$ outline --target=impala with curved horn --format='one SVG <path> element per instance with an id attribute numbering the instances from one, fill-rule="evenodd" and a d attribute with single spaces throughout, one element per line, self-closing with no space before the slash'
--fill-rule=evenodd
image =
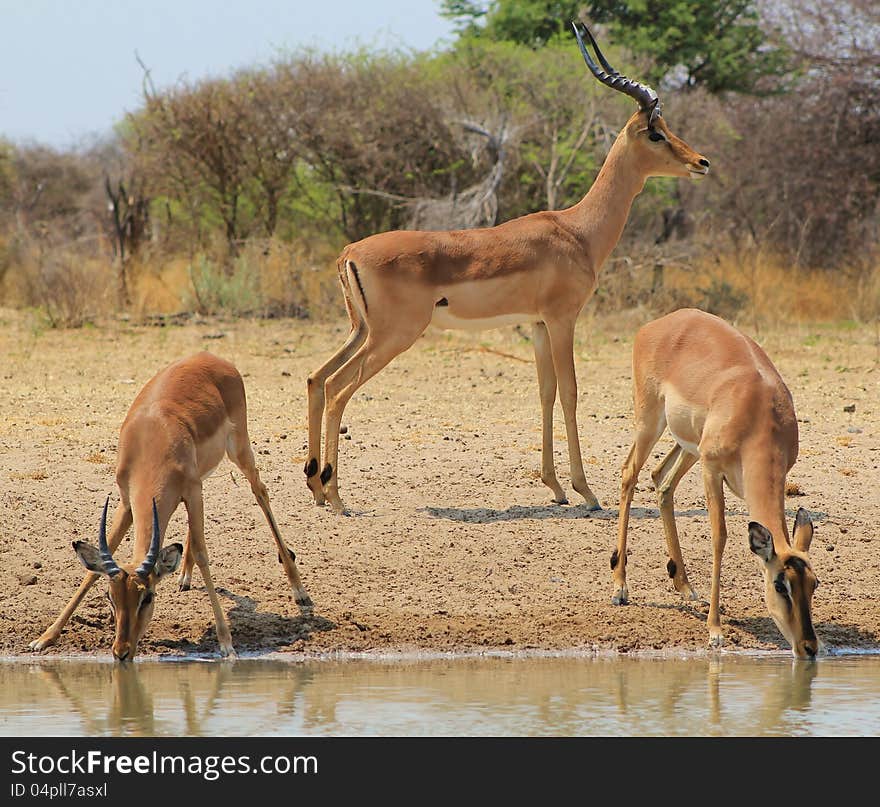
<path id="1" fill-rule="evenodd" d="M 394 231 L 377 234 L 346 246 L 336 261 L 351 331 L 345 343 L 307 379 L 308 411 L 308 451 L 304 471 L 316 504 L 329 502 L 335 512 L 345 512 L 338 490 L 339 429 L 345 406 L 358 388 L 414 343 L 430 324 L 446 329 L 479 330 L 531 322 L 542 413 L 542 481 L 552 490 L 554 502 L 567 503 L 566 495 L 557 478 L 553 458 L 553 411 L 558 388 L 565 420 L 572 485 L 592 510 L 601 507 L 584 474 L 576 418 L 577 388 L 573 352 L 575 325 L 579 314 L 596 289 L 600 269 L 620 237 L 634 199 L 650 176 L 695 177 L 707 174 L 709 161 L 672 133 L 661 116 L 656 92 L 615 72 L 584 27 L 604 71 L 591 59 L 576 24 L 577 39 L 591 73 L 601 82 L 634 98 L 640 105 L 616 138 L 592 187 L 581 201 L 565 210 L 536 212 L 493 227 L 450 231 Z M 324 466 L 321 461 L 322 420 L 324 429 Z"/>
<path id="2" fill-rule="evenodd" d="M 107 538 L 108 497 L 101 516 L 97 548 L 81 540 L 72 543 L 77 556 L 88 572 L 79 588 L 53 624 L 29 647 L 38 651 L 54 643 L 84 596 L 101 575 L 109 579 L 108 597 L 115 622 L 114 656 L 118 661 L 131 660 L 152 616 L 157 583 L 184 563 L 180 576 L 180 590 L 189 590 L 193 564 L 198 564 L 213 609 L 221 655 L 234 656 L 231 634 L 213 584 L 205 541 L 202 481 L 214 471 L 225 454 L 245 475 L 270 527 L 279 558 L 302 613 L 311 614 L 312 603 L 301 582 L 294 554 L 283 542 L 256 466 L 248 432 L 245 391 L 242 377 L 232 364 L 205 351 L 175 362 L 156 374 L 135 397 L 120 430 L 116 478 L 121 497 Z M 181 501 L 187 510 L 188 530 L 185 549 L 178 542 L 161 548 L 165 528 Z M 112 557 L 130 526 L 134 525 L 133 562 L 120 566 Z"/>

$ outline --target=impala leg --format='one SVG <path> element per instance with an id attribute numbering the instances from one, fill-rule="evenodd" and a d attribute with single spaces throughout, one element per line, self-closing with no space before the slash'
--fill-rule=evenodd
<path id="1" fill-rule="evenodd" d="M 338 460 L 339 428 L 345 407 L 356 390 L 382 369 L 395 357 L 410 347 L 427 326 L 430 320 L 430 313 L 424 322 L 410 323 L 410 330 L 399 332 L 389 330 L 380 335 L 372 328 L 366 339 L 349 360 L 326 380 L 325 389 L 327 398 L 325 432 L 325 466 L 321 474 L 321 480 L 324 485 L 324 493 L 334 512 L 338 514 L 344 513 L 345 509 L 338 492 Z M 400 326 L 400 320 L 395 325 Z"/>
<path id="2" fill-rule="evenodd" d="M 651 474 L 654 482 L 670 560 L 667 564 L 667 570 L 676 590 L 686 598 L 692 600 L 698 599 L 688 580 L 679 541 L 674 513 L 674 493 L 680 481 L 697 460 L 696 456 L 683 450 L 681 446 L 677 444 L 657 466 Z"/>
<path id="3" fill-rule="evenodd" d="M 321 505 L 325 504 L 325 496 L 319 474 L 320 468 L 320 449 L 322 421 L 325 407 L 325 383 L 328 377 L 342 366 L 364 342 L 367 332 L 366 324 L 360 321 L 353 325 L 346 342 L 319 368 L 312 373 L 307 379 L 308 411 L 308 455 L 304 468 L 307 479 L 307 485 L 312 492 L 316 504 Z"/>
<path id="4" fill-rule="evenodd" d="M 543 322 L 533 323 L 533 341 L 542 413 L 542 456 L 541 481 L 553 491 L 553 501 L 560 504 L 567 504 L 567 497 L 556 476 L 553 454 L 553 412 L 556 399 L 557 380 L 552 357 L 549 335 Z"/>
<path id="5" fill-rule="evenodd" d="M 194 560 L 192 551 L 191 532 L 188 528 L 181 565 L 181 569 L 178 580 L 178 591 L 188 591 L 191 587 L 192 569 L 194 564 Z"/>
<path id="6" fill-rule="evenodd" d="M 61 612 L 56 620 L 40 637 L 29 644 L 31 650 L 38 651 L 55 643 L 59 637 L 62 630 L 89 590 L 101 575 L 88 572 L 76 592 Z M 108 536 L 108 545 L 111 553 L 115 552 L 132 523 L 132 513 L 130 507 L 120 503 L 115 510 Z"/>
<path id="7" fill-rule="evenodd" d="M 709 632 L 709 645 L 714 646 L 721 646 L 724 640 L 720 622 L 720 581 L 722 556 L 727 538 L 726 525 L 724 513 L 724 501 L 722 477 L 704 464 L 703 469 L 703 478 L 713 542 L 713 561 L 709 612 L 707 621 Z"/>
<path id="8" fill-rule="evenodd" d="M 271 530 L 278 554 L 278 558 L 283 567 L 294 594 L 295 600 L 304 616 L 312 613 L 313 604 L 302 583 L 295 561 L 295 554 L 284 544 L 270 505 L 267 489 L 261 480 L 255 464 L 255 460 L 247 433 L 235 430 L 232 438 L 234 442 L 227 453 L 229 457 L 241 470 L 249 481 L 254 497 L 262 510 Z"/>
<path id="9" fill-rule="evenodd" d="M 217 634 L 221 655 L 235 658 L 236 654 L 232 645 L 231 634 L 215 589 L 209 567 L 209 560 L 204 533 L 204 517 L 202 487 L 199 482 L 190 485 L 184 500 L 187 512 L 190 550 L 203 578 L 214 614 Z"/>
<path id="10" fill-rule="evenodd" d="M 627 534 L 631 504 L 639 473 L 662 432 L 663 425 L 658 429 L 649 429 L 642 426 L 638 427 L 635 440 L 622 467 L 621 478 L 621 488 L 618 523 L 618 537 L 617 546 L 611 557 L 612 578 L 614 587 L 612 604 L 621 605 L 628 603 L 628 590 L 626 582 Z"/>
<path id="11" fill-rule="evenodd" d="M 572 486 L 585 500 L 590 510 L 599 510 L 601 506 L 587 483 L 583 466 L 576 418 L 577 398 L 577 384 L 574 361 L 574 320 L 561 323 L 547 323 L 551 346 L 551 350 L 565 422 L 572 481 Z"/>

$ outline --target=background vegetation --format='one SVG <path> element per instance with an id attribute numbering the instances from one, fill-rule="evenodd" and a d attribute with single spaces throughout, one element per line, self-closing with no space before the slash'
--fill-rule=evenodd
<path id="1" fill-rule="evenodd" d="M 642 306 L 656 314 L 687 303 L 759 325 L 768 318 L 877 318 L 880 308 L 880 10 L 872 0 L 718 0 L 596 0 L 440 0 L 441 11 L 456 22 L 457 39 L 437 52 L 294 52 L 265 65 L 198 82 L 156 89 L 145 66 L 143 102 L 106 140 L 66 151 L 0 140 L 0 304 L 36 307 L 51 325 L 69 327 L 110 315 L 147 316 L 188 312 L 262 316 L 339 317 L 343 312 L 332 263 L 343 244 L 381 230 L 401 228 L 440 229 L 489 225 L 536 210 L 571 206 L 587 192 L 614 137 L 634 107 L 631 100 L 600 85 L 587 74 L 567 23 L 578 17 L 589 21 L 615 67 L 659 90 L 670 127 L 712 160 L 712 174 L 703 182 L 652 180 L 637 201 L 622 240 L 606 266 L 594 306 L 600 310 Z"/>

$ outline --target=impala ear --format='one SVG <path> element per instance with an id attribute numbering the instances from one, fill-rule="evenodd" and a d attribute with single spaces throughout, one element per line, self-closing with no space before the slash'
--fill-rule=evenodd
<path id="1" fill-rule="evenodd" d="M 88 571 L 99 574 L 104 576 L 108 576 L 107 572 L 101 559 L 100 553 L 98 549 L 85 541 L 75 541 L 71 543 L 79 560 Z"/>
<path id="2" fill-rule="evenodd" d="M 793 544 L 794 548 L 805 553 L 809 551 L 814 532 L 812 521 L 809 512 L 802 507 L 798 509 L 795 519 L 793 529 Z"/>
<path id="3" fill-rule="evenodd" d="M 749 541 L 751 551 L 767 564 L 775 555 L 772 535 L 767 528 L 757 522 L 749 522 Z"/>
<path id="4" fill-rule="evenodd" d="M 160 551 L 153 571 L 157 580 L 176 571 L 181 561 L 183 552 L 183 546 L 179 543 L 173 543 Z"/>

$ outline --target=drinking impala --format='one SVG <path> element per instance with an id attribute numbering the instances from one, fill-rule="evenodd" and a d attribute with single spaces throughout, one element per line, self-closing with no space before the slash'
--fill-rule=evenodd
<path id="1" fill-rule="evenodd" d="M 611 558 L 614 604 L 626 604 L 629 595 L 626 580 L 627 534 L 629 513 L 638 474 L 666 427 L 676 443 L 652 472 L 669 553 L 667 569 L 676 590 L 689 599 L 698 599 L 687 578 L 676 528 L 673 497 L 676 487 L 690 468 L 700 459 L 713 543 L 713 559 L 708 625 L 711 646 L 724 644 L 719 613 L 721 560 L 727 539 L 723 484 L 746 503 L 749 514 L 749 544 L 763 571 L 765 601 L 770 614 L 798 658 L 813 658 L 820 649 L 811 618 L 812 597 L 818 584 L 808 553 L 814 532 L 810 517 L 803 507 L 797 511 L 790 540 L 785 518 L 785 480 L 798 455 L 798 428 L 792 398 L 784 381 L 762 347 L 723 320 L 697 309 L 682 309 L 642 326 L 634 340 L 632 363 L 635 440 L 623 465 L 617 547 Z"/>
<path id="2" fill-rule="evenodd" d="M 300 580 L 294 553 L 283 544 L 266 492 L 256 467 L 248 433 L 245 391 L 241 375 L 232 364 L 209 353 L 202 352 L 171 364 L 152 378 L 135 398 L 121 427 L 116 477 L 120 498 L 107 538 L 108 498 L 101 517 L 97 547 L 80 540 L 72 544 L 78 558 L 88 571 L 80 586 L 54 623 L 29 646 L 38 651 L 54 643 L 88 590 L 102 575 L 109 580 L 108 597 L 115 620 L 114 658 L 121 661 L 132 659 L 154 611 L 156 584 L 183 564 L 180 576 L 180 590 L 189 589 L 193 564 L 198 565 L 213 609 L 221 655 L 235 656 L 231 635 L 212 580 L 205 541 L 202 481 L 215 470 L 225 453 L 246 477 L 268 523 L 283 567 L 301 611 L 308 614 L 313 605 Z M 181 501 L 187 510 L 188 531 L 185 548 L 177 543 L 161 548 L 166 526 Z M 132 524 L 135 530 L 131 563 L 119 565 L 113 555 Z"/>

